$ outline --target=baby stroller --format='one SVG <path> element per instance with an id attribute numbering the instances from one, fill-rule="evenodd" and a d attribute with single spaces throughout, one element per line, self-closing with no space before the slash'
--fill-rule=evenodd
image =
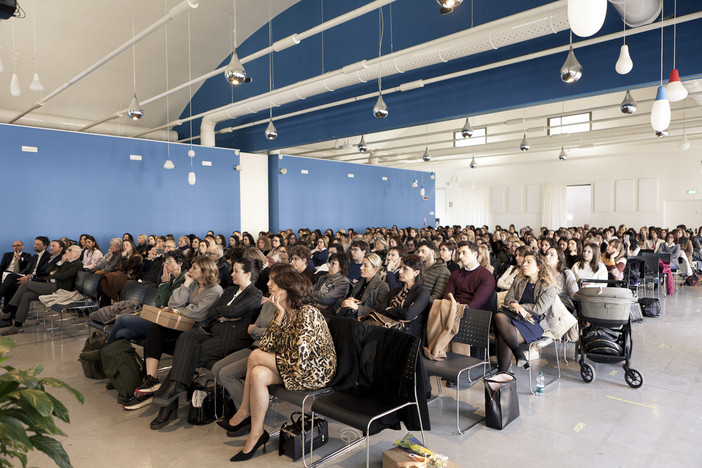
<path id="1" fill-rule="evenodd" d="M 596 379 L 595 367 L 586 360 L 597 363 L 612 364 L 624 362 L 625 382 L 634 389 L 643 386 L 643 378 L 640 372 L 630 367 L 630 361 L 633 345 L 631 327 L 630 308 L 637 300 L 630 289 L 623 287 L 624 283 L 619 281 L 595 280 L 579 280 L 580 289 L 576 295 L 576 307 L 578 311 L 580 326 L 579 342 L 580 346 L 580 373 L 583 380 L 588 383 Z M 603 287 L 605 286 L 621 286 L 619 287 Z"/>

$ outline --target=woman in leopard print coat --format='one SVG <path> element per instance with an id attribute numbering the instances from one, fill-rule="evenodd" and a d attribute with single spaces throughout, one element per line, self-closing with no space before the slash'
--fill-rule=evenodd
<path id="1" fill-rule="evenodd" d="M 268 385 L 283 383 L 287 390 L 309 390 L 322 388 L 330 383 L 336 371 L 336 355 L 333 340 L 323 316 L 313 305 L 313 289 L 308 280 L 298 272 L 282 272 L 269 281 L 270 299 L 277 309 L 271 324 L 261 339 L 260 347 L 252 352 L 248 359 L 243 401 L 238 411 L 231 419 L 227 428 L 231 435 L 251 425 L 250 433 L 242 451 L 232 457 L 231 461 L 242 461 L 251 458 L 258 447 L 267 442 L 269 435 L 262 427 L 269 401 Z"/>

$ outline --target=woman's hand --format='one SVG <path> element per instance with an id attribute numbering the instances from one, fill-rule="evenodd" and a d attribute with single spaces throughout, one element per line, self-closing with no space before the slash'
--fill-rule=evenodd
<path id="1" fill-rule="evenodd" d="M 271 303 L 276 307 L 277 311 L 275 318 L 276 322 L 280 325 L 285 317 L 286 311 L 283 305 L 280 301 L 279 296 L 271 293 L 270 299 Z"/>
<path id="2" fill-rule="evenodd" d="M 165 263 L 164 264 L 162 270 L 161 282 L 168 282 L 171 278 L 170 274 L 167 270 Z"/>
<path id="3" fill-rule="evenodd" d="M 510 305 L 514 308 L 517 313 L 524 318 L 527 319 L 531 318 L 531 314 L 519 304 L 517 303 L 511 303 Z"/>
<path id="4" fill-rule="evenodd" d="M 360 301 L 354 298 L 351 297 L 346 299 L 342 302 L 342 307 L 347 308 L 349 308 L 353 310 L 358 310 L 358 305 Z"/>
<path id="5" fill-rule="evenodd" d="M 190 275 L 190 273 L 189 273 L 185 275 L 184 286 L 189 287 L 193 281 L 194 281 Z"/>

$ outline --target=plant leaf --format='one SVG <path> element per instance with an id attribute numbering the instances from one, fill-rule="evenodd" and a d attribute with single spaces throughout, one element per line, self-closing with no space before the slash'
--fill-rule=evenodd
<path id="1" fill-rule="evenodd" d="M 57 427 L 52 416 L 43 416 L 32 406 L 24 400 L 19 400 L 17 404 L 27 415 L 32 421 L 31 426 L 26 430 L 31 431 L 44 433 L 47 432 L 51 434 L 63 435 L 67 435 Z"/>
<path id="2" fill-rule="evenodd" d="M 37 388 L 39 384 L 39 380 L 36 378 L 37 368 L 44 366 L 39 365 L 29 369 L 18 369 L 12 368 L 6 373 L 0 376 L 0 381 L 15 381 L 29 388 Z"/>
<path id="3" fill-rule="evenodd" d="M 11 392 L 15 391 L 19 384 L 18 382 L 14 381 L 0 381 L 0 401 L 7 401 L 7 397 Z"/>
<path id="4" fill-rule="evenodd" d="M 84 404 L 84 396 L 77 390 L 60 380 L 51 377 L 41 378 L 40 382 L 41 384 L 49 386 L 56 388 L 65 388 L 79 403 Z"/>
<path id="5" fill-rule="evenodd" d="M 18 420 L 14 418 L 5 416 L 4 413 L 0 417 L 0 433 L 16 444 L 25 447 L 25 451 L 31 449 L 31 442 L 25 431 L 23 424 Z"/>
<path id="6" fill-rule="evenodd" d="M 52 414 L 53 410 L 53 404 L 45 391 L 33 389 L 23 389 L 18 392 L 26 402 L 28 402 L 33 407 L 43 416 L 48 416 Z"/>
<path id="7" fill-rule="evenodd" d="M 36 435 L 29 438 L 35 448 L 43 452 L 53 459 L 56 464 L 61 468 L 72 468 L 70 460 L 61 443 L 49 437 L 41 435 Z"/>
<path id="8" fill-rule="evenodd" d="M 3 356 L 10 352 L 12 349 L 16 347 L 16 343 L 11 338 L 7 337 L 0 337 L 0 356 Z"/>
<path id="9" fill-rule="evenodd" d="M 69 413 L 68 410 L 63 403 L 56 398 L 52 395 L 48 393 L 45 394 L 52 400 L 53 406 L 53 410 L 52 414 L 60 419 L 66 423 L 70 423 Z"/>
<path id="10" fill-rule="evenodd" d="M 33 426 L 34 422 L 27 412 L 17 408 L 11 408 L 2 411 L 3 416 L 11 417 L 17 419 L 23 423 L 27 426 Z"/>

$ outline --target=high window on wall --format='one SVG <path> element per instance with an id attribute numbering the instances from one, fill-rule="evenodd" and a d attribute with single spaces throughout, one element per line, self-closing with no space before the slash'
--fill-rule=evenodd
<path id="1" fill-rule="evenodd" d="M 590 111 L 586 113 L 576 114 L 559 117 L 553 117 L 548 119 L 548 134 L 550 135 L 571 134 L 591 131 L 592 127 L 592 115 Z"/>
<path id="2" fill-rule="evenodd" d="M 475 128 L 473 132 L 473 136 L 469 138 L 464 138 L 461 133 L 461 131 L 454 132 L 454 147 L 464 147 L 480 145 L 486 144 L 487 140 L 487 133 L 486 128 Z"/>

